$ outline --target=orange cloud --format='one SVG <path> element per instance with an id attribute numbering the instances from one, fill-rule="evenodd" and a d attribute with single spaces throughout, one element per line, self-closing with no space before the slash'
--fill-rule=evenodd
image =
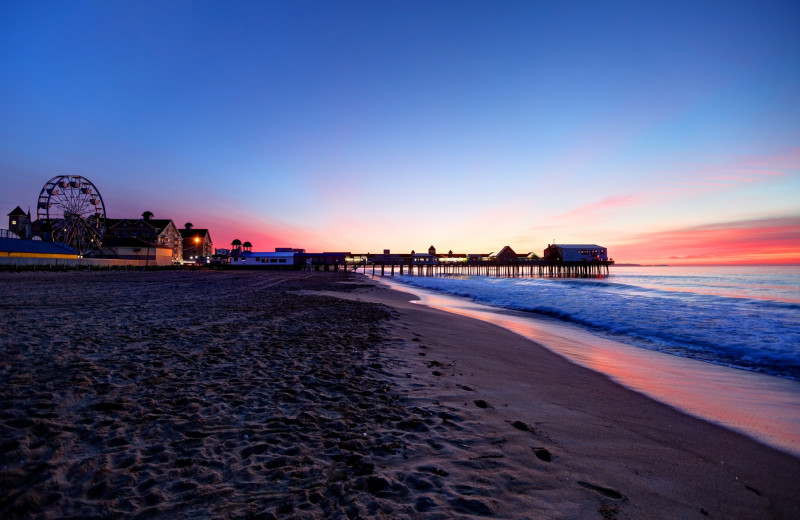
<path id="1" fill-rule="evenodd" d="M 749 220 L 705 225 L 638 236 L 630 242 L 609 247 L 610 251 L 618 262 L 687 264 L 716 263 L 800 263 L 800 215 L 796 216 Z"/>

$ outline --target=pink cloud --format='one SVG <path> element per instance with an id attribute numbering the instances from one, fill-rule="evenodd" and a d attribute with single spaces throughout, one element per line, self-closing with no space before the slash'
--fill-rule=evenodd
<path id="1" fill-rule="evenodd" d="M 641 197 L 633 195 L 623 195 L 619 196 L 612 196 L 604 198 L 598 202 L 578 207 L 572 210 L 552 218 L 558 220 L 575 218 L 589 216 L 596 217 L 609 211 L 638 204 L 642 202 Z"/>
<path id="2" fill-rule="evenodd" d="M 796 173 L 800 168 L 800 147 L 786 149 L 778 153 L 767 155 L 749 155 L 718 163 L 714 163 L 694 168 L 690 168 L 691 172 L 689 176 L 683 175 L 679 176 L 678 191 L 688 188 L 721 188 L 756 183 Z"/>
<path id="3" fill-rule="evenodd" d="M 800 263 L 800 216 L 790 216 L 711 224 L 692 227 L 633 237 L 632 242 L 608 247 L 616 260 L 623 262 L 662 263 Z"/>
<path id="4" fill-rule="evenodd" d="M 702 164 L 692 163 L 676 163 L 654 170 L 657 175 L 649 189 L 642 192 L 643 196 L 658 199 L 715 192 L 766 182 L 772 182 L 782 177 L 796 175 L 800 169 L 800 147 L 784 149 L 771 154 L 739 156 L 725 161 Z"/>

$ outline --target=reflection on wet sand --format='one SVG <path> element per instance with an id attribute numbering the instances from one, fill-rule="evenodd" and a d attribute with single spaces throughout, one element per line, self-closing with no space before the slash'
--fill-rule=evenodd
<path id="1" fill-rule="evenodd" d="M 575 363 L 602 373 L 623 385 L 693 415 L 739 431 L 760 441 L 796 455 L 800 454 L 800 382 L 730 368 L 630 346 L 602 338 L 587 331 L 550 320 L 535 318 L 520 312 L 501 310 L 454 297 L 419 288 L 412 288 L 390 281 L 380 280 L 396 289 L 412 293 L 419 297 L 419 303 L 450 312 L 490 322 L 513 331 L 542 345 Z"/>

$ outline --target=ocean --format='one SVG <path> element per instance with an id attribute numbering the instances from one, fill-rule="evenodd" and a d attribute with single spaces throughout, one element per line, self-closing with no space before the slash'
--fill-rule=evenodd
<path id="1" fill-rule="evenodd" d="M 506 278 L 470 276 L 436 277 L 403 276 L 394 278 L 399 282 L 465 298 L 491 306 L 525 312 L 542 319 L 556 320 L 583 328 L 597 335 L 633 346 L 693 359 L 800 381 L 800 266 L 703 266 L 665 267 L 612 267 L 609 276 L 601 278 Z"/>
<path id="2" fill-rule="evenodd" d="M 800 457 L 800 266 L 751 266 L 612 267 L 607 278 L 514 278 L 463 276 L 440 277 L 404 276 L 373 277 L 398 289 L 413 293 L 418 303 L 489 322 L 508 329 L 534 341 L 577 364 L 602 373 L 622 385 L 695 416 L 720 424 Z"/>

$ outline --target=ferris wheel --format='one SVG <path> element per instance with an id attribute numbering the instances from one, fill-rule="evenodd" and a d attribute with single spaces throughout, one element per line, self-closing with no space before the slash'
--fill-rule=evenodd
<path id="1" fill-rule="evenodd" d="M 61 175 L 50 179 L 44 186 L 40 193 L 37 208 L 37 216 L 40 222 L 49 227 L 52 234 L 52 240 L 63 243 L 73 248 L 82 256 L 93 250 L 99 250 L 105 230 L 105 221 L 106 215 L 103 200 L 97 188 L 85 177 L 74 175 Z"/>

